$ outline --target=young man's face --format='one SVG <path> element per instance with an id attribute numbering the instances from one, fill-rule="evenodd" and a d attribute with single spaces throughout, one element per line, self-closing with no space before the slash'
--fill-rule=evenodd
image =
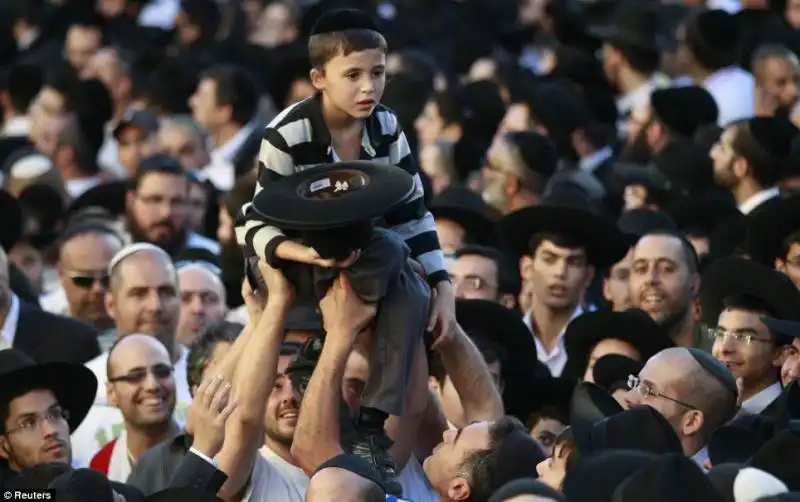
<path id="1" fill-rule="evenodd" d="M 385 77 L 386 55 L 382 49 L 369 49 L 364 51 L 354 52 L 346 56 L 338 55 L 325 64 L 323 71 L 312 70 L 312 82 L 315 88 L 325 92 L 327 98 L 339 109 L 352 117 L 365 118 L 369 116 L 382 97 L 385 86 Z"/>

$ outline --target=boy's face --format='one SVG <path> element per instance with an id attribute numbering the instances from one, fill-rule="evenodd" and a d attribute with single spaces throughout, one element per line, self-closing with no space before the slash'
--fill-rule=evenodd
<path id="1" fill-rule="evenodd" d="M 323 70 L 313 69 L 311 73 L 312 83 L 317 90 L 324 92 L 327 99 L 338 108 L 349 115 L 358 118 L 365 118 L 369 116 L 382 97 L 385 85 L 385 77 L 386 55 L 382 49 L 369 49 L 364 51 L 354 52 L 346 56 L 340 55 L 333 58 L 324 66 Z"/>

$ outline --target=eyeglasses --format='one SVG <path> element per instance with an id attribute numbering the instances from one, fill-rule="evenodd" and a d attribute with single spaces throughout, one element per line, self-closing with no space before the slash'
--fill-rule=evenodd
<path id="1" fill-rule="evenodd" d="M 645 398 L 655 397 L 659 397 L 683 406 L 691 410 L 695 410 L 699 409 L 691 405 L 659 393 L 649 384 L 643 381 L 637 376 L 629 374 L 627 382 L 628 389 L 635 391 Z"/>
<path id="2" fill-rule="evenodd" d="M 97 281 L 104 289 L 108 289 L 109 283 L 110 282 L 109 275 L 105 273 L 93 274 L 88 274 L 76 272 L 67 272 L 68 277 L 69 277 L 74 285 L 82 289 L 90 289 Z"/>
<path id="3" fill-rule="evenodd" d="M 459 278 L 454 278 L 454 282 L 459 282 L 457 283 L 463 284 L 464 288 L 473 291 L 478 291 L 483 290 L 487 288 L 495 288 L 496 286 L 492 285 L 486 280 L 479 276 L 475 275 L 469 275 Z"/>
<path id="4" fill-rule="evenodd" d="M 30 433 L 40 429 L 40 427 L 45 421 L 52 426 L 57 426 L 66 422 L 70 416 L 68 411 L 59 407 L 54 407 L 42 414 L 30 414 L 21 419 L 15 427 L 6 431 L 6 435 L 10 435 L 18 432 L 25 433 Z"/>
<path id="5" fill-rule="evenodd" d="M 143 368 L 135 370 L 125 375 L 114 377 L 109 377 L 108 381 L 112 383 L 123 382 L 133 385 L 141 384 L 146 379 L 148 374 L 152 374 L 156 380 L 166 380 L 172 376 L 174 369 L 172 366 L 164 365 L 156 365 L 149 369 Z"/>
<path id="6" fill-rule="evenodd" d="M 764 343 L 772 343 L 773 340 L 756 336 L 748 333 L 744 333 L 736 331 L 728 331 L 718 328 L 707 328 L 706 331 L 708 336 L 715 342 L 719 341 L 721 342 L 732 341 L 738 344 L 750 345 L 752 342 L 756 341 Z"/>

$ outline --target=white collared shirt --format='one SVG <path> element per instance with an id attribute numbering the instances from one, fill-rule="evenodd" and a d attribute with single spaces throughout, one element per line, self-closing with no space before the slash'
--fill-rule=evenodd
<path id="1" fill-rule="evenodd" d="M 778 187 L 772 187 L 756 193 L 743 202 L 739 207 L 740 212 L 746 215 L 750 213 L 765 202 L 780 195 L 780 191 Z"/>
<path id="2" fill-rule="evenodd" d="M 0 136 L 7 137 L 27 137 L 30 132 L 31 126 L 31 121 L 29 117 L 25 116 L 20 116 L 16 117 L 13 117 L 7 120 L 3 126 Z"/>
<path id="3" fill-rule="evenodd" d="M 734 121 L 752 117 L 754 113 L 754 94 L 755 84 L 753 76 L 748 72 L 738 67 L 727 67 L 719 70 L 708 77 L 702 82 L 702 86 L 712 95 L 718 107 L 718 125 L 723 127 Z"/>
<path id="4" fill-rule="evenodd" d="M 20 308 L 20 302 L 17 296 L 13 292 L 10 296 L 10 307 L 3 325 L 0 331 L 0 337 L 3 341 L 2 345 L 8 344 L 8 348 L 12 348 L 18 324 Z"/>
<path id="5" fill-rule="evenodd" d="M 70 196 L 74 200 L 91 188 L 101 183 L 103 181 L 97 176 L 92 176 L 88 177 L 64 181 L 64 186 Z"/>
<path id="6" fill-rule="evenodd" d="M 779 382 L 775 382 L 750 398 L 742 402 L 741 408 L 745 411 L 752 414 L 759 414 L 766 408 L 776 399 L 779 397 L 782 392 L 782 387 Z"/>
<path id="7" fill-rule="evenodd" d="M 533 330 L 532 312 L 525 313 L 523 320 L 533 334 L 539 361 L 545 364 L 553 377 L 559 377 L 563 371 L 567 361 L 567 355 L 564 343 L 564 333 L 569 323 L 584 312 L 583 308 L 579 305 L 573 313 L 558 335 L 555 347 L 550 353 Z"/>
<path id="8" fill-rule="evenodd" d="M 210 154 L 211 164 L 218 163 L 232 163 L 235 159 L 236 155 L 256 127 L 255 123 L 251 122 L 246 124 L 232 137 L 222 145 L 216 146 L 211 150 Z"/>
<path id="9" fill-rule="evenodd" d="M 592 173 L 597 169 L 597 167 L 608 159 L 613 155 L 613 149 L 609 146 L 605 146 L 605 147 L 581 159 L 579 163 L 580 169 Z"/>

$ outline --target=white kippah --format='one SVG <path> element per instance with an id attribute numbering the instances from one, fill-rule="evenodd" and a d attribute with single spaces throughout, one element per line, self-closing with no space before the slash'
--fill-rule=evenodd
<path id="1" fill-rule="evenodd" d="M 113 274 L 114 268 L 126 258 L 141 251 L 151 251 L 161 255 L 166 258 L 171 265 L 172 261 L 168 253 L 161 248 L 150 243 L 140 242 L 138 243 L 130 244 L 118 252 L 111 260 L 108 266 L 108 272 L 109 276 Z"/>
<path id="2" fill-rule="evenodd" d="M 53 168 L 53 164 L 49 158 L 43 155 L 37 154 L 31 154 L 23 157 L 14 163 L 9 170 L 9 177 L 17 179 L 31 179 L 39 177 Z"/>
<path id="3" fill-rule="evenodd" d="M 735 502 L 754 502 L 762 498 L 788 492 L 787 486 L 777 478 L 771 474 L 755 468 L 747 467 L 740 470 L 734 481 L 733 491 Z"/>

